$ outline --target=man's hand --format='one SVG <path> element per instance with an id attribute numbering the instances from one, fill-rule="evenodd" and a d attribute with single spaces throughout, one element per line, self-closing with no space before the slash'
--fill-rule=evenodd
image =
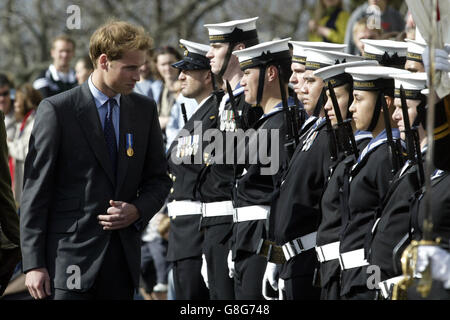
<path id="1" fill-rule="evenodd" d="M 25 284 L 31 296 L 35 299 L 43 299 L 51 294 L 50 284 L 50 280 L 48 272 L 46 268 L 39 268 L 30 271 L 26 273 Z"/>
<path id="2" fill-rule="evenodd" d="M 110 200 L 110 206 L 107 210 L 107 215 L 98 215 L 99 223 L 103 226 L 103 230 L 115 230 L 125 228 L 127 227 L 139 219 L 140 215 L 136 207 L 132 204 L 126 203 L 126 202 Z"/>

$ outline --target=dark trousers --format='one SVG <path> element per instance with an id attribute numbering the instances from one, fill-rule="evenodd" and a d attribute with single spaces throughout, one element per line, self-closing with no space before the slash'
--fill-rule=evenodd
<path id="1" fill-rule="evenodd" d="M 340 300 L 340 281 L 339 277 L 332 277 L 328 282 L 322 289 L 321 291 L 321 295 L 320 299 L 323 300 Z"/>
<path id="2" fill-rule="evenodd" d="M 203 250 L 207 263 L 208 280 L 210 297 L 211 300 L 235 300 L 234 287 L 234 280 L 229 277 L 229 272 L 227 262 L 227 258 L 229 251 L 228 243 L 222 244 L 223 234 L 222 229 L 229 229 L 229 225 L 218 225 L 214 226 L 210 226 L 205 229 Z"/>
<path id="3" fill-rule="evenodd" d="M 48 299 L 57 300 L 132 300 L 134 293 L 134 286 L 118 232 L 113 230 L 111 237 L 105 256 L 93 286 L 87 292 L 79 292 L 52 288 L 52 294 Z"/>
<path id="4" fill-rule="evenodd" d="M 321 288 L 313 286 L 313 274 L 309 275 L 301 276 L 285 279 L 285 286 L 286 300 L 320 300 L 320 294 Z"/>
<path id="5" fill-rule="evenodd" d="M 177 300 L 209 300 L 209 291 L 205 284 L 201 275 L 201 270 L 202 260 L 201 255 L 197 257 L 194 257 L 175 261 L 173 267 L 173 277 L 175 289 L 175 296 Z"/>
<path id="6" fill-rule="evenodd" d="M 342 296 L 341 295 L 341 300 L 374 300 L 377 298 L 377 294 L 376 290 L 370 290 L 366 287 L 362 286 L 359 286 L 351 288 L 350 292 Z"/>
<path id="7" fill-rule="evenodd" d="M 236 273 L 234 280 L 235 296 L 237 300 L 264 300 L 262 293 L 262 280 L 266 269 L 267 261 L 264 257 L 252 253 L 244 252 L 238 252 L 235 262 L 235 267 Z"/>

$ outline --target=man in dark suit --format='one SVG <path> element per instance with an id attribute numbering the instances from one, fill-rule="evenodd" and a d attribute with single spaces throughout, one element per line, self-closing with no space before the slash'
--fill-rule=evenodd
<path id="1" fill-rule="evenodd" d="M 96 30 L 90 40 L 90 54 L 95 70 L 89 79 L 83 85 L 46 99 L 39 106 L 30 141 L 29 151 L 25 164 L 24 190 L 21 205 L 21 239 L 23 258 L 23 270 L 26 274 L 26 284 L 32 296 L 38 300 L 49 296 L 53 299 L 133 299 L 133 289 L 138 287 L 140 259 L 140 233 L 155 212 L 160 209 L 168 193 L 171 183 L 166 172 L 167 168 L 156 107 L 154 101 L 132 92 L 134 85 L 139 79 L 139 68 L 145 61 L 145 52 L 151 47 L 151 39 L 142 28 L 123 22 L 110 22 Z"/>

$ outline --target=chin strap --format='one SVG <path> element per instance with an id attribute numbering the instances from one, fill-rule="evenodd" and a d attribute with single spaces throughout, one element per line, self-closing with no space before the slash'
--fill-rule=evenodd
<path id="1" fill-rule="evenodd" d="M 219 77 L 223 77 L 223 76 L 226 71 L 229 64 L 229 63 L 235 43 L 234 42 L 230 42 L 227 50 L 226 55 L 223 62 L 221 69 L 218 74 Z"/>
<path id="2" fill-rule="evenodd" d="M 384 95 L 383 91 L 380 91 L 378 95 L 373 113 L 371 122 L 368 128 L 367 127 L 367 131 L 372 132 L 375 128 L 378 122 L 381 112 L 381 98 L 384 98 L 383 93 Z"/>
<path id="3" fill-rule="evenodd" d="M 258 86 L 256 102 L 255 106 L 261 107 L 261 102 L 263 97 L 264 89 L 265 75 L 267 67 L 267 65 L 262 65 L 259 67 L 260 73 L 259 72 Z"/>
<path id="4" fill-rule="evenodd" d="M 325 88 L 325 85 L 322 89 L 321 93 L 315 107 L 312 115 L 318 118 L 322 109 L 325 104 L 327 100 Z"/>

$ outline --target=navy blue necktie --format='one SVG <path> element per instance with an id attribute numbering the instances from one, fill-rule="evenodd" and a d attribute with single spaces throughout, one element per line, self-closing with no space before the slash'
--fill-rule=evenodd
<path id="1" fill-rule="evenodd" d="M 107 146 L 114 174 L 116 173 L 117 165 L 117 147 L 115 131 L 113 122 L 112 117 L 113 110 L 116 105 L 116 100 L 111 98 L 107 102 L 107 107 L 108 109 L 105 117 L 104 126 L 104 133 L 105 139 Z"/>

